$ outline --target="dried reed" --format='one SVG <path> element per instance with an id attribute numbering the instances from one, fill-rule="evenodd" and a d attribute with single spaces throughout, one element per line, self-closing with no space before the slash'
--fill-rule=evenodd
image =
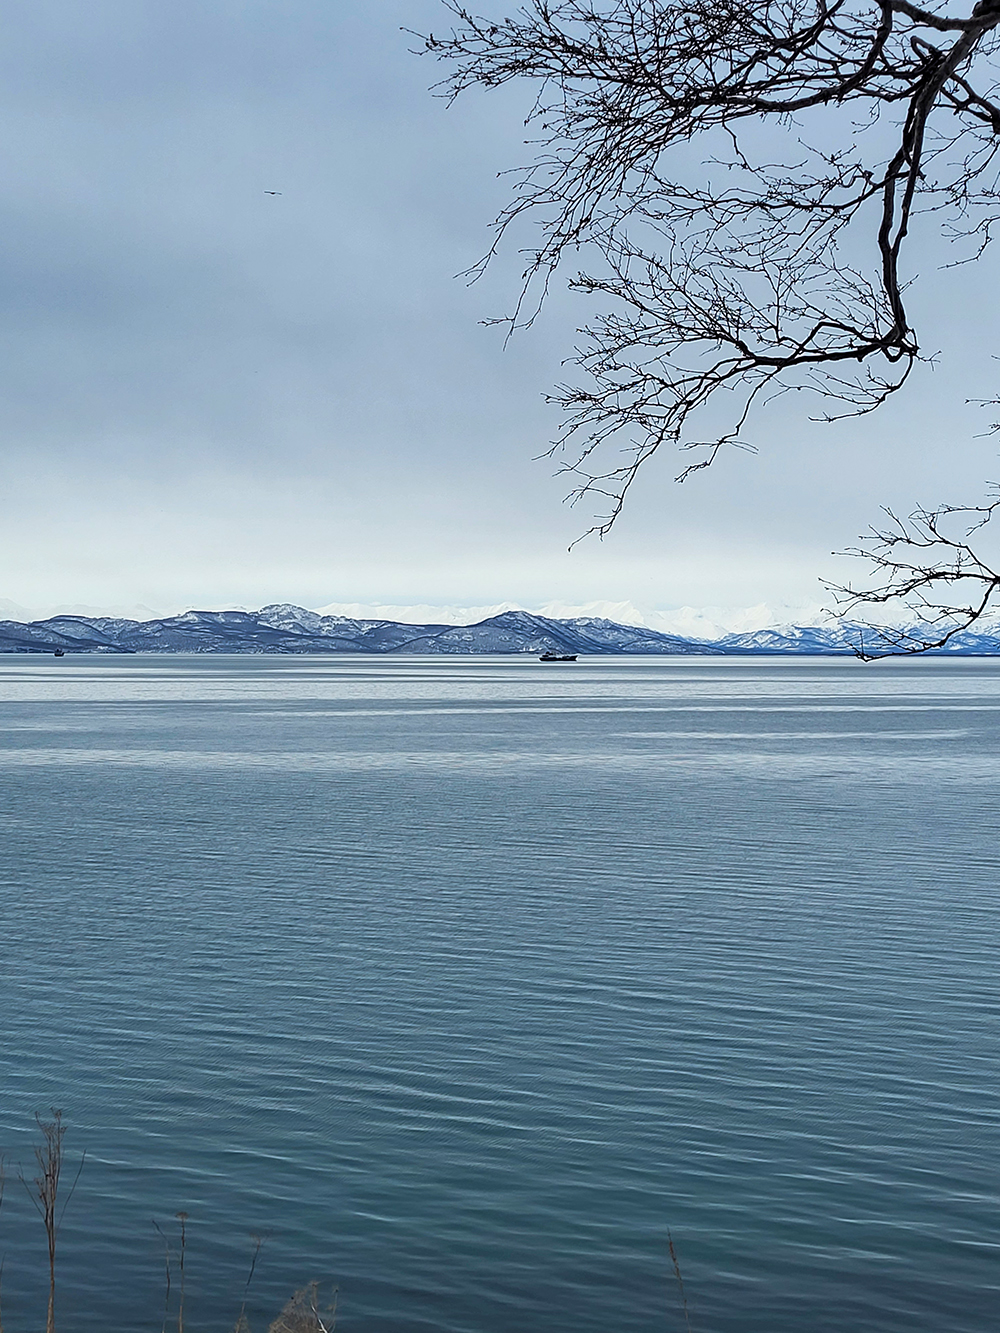
<path id="1" fill-rule="evenodd" d="M 686 1329 L 686 1333 L 691 1333 L 691 1327 L 683 1280 L 677 1255 L 670 1231 L 668 1230 L 668 1248 L 680 1294 Z"/>
<path id="2" fill-rule="evenodd" d="M 75 1192 L 86 1158 L 86 1151 L 82 1156 L 73 1184 L 60 1210 L 58 1206 L 59 1190 L 64 1159 L 63 1139 L 65 1134 L 61 1110 L 53 1109 L 51 1121 L 46 1121 L 36 1112 L 35 1119 L 42 1136 L 42 1143 L 34 1149 L 38 1172 L 30 1187 L 22 1174 L 20 1178 L 42 1219 L 46 1234 L 48 1251 L 49 1285 L 46 1333 L 55 1333 L 55 1266 L 57 1238 L 65 1211 Z"/>

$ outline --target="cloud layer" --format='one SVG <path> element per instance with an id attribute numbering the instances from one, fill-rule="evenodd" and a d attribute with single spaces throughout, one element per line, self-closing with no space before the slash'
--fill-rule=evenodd
<path id="1" fill-rule="evenodd" d="M 452 278 L 487 246 L 487 224 L 510 188 L 495 173 L 523 161 L 521 95 L 507 91 L 449 110 L 426 92 L 435 71 L 410 53 L 401 28 L 441 24 L 438 0 L 282 0 L 70 3 L 8 7 L 0 70 L 3 251 L 0 255 L 2 594 L 23 606 L 142 604 L 159 613 L 196 605 L 353 602 L 495 604 L 631 600 L 649 607 L 814 600 L 832 548 L 849 544 L 882 504 L 975 498 L 993 467 L 994 443 L 972 438 L 983 424 L 964 399 L 989 396 L 994 314 L 967 315 L 985 275 L 930 276 L 920 298 L 945 355 L 937 372 L 921 371 L 911 395 L 872 421 L 819 428 L 798 399 L 774 411 L 760 457 L 735 454 L 709 476 L 675 487 L 676 458 L 658 459 L 613 536 L 566 550 L 591 515 L 562 506 L 564 484 L 538 456 L 559 425 L 544 399 L 585 313 L 558 291 L 540 324 L 503 350 L 498 333 L 477 323 L 507 306 L 517 284 L 518 256 L 510 252 L 472 289 Z"/>

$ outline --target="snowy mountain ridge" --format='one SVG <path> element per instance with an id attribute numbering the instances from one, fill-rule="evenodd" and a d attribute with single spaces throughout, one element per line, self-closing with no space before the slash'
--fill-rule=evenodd
<path id="1" fill-rule="evenodd" d="M 829 621 L 829 614 L 817 603 L 784 604 L 773 607 L 762 603 L 749 608 L 715 607 L 696 608 L 688 606 L 666 611 L 637 606 L 631 601 L 596 601 L 580 604 L 553 601 L 537 607 L 527 607 L 513 602 L 471 607 L 423 605 L 408 606 L 352 603 L 333 603 L 316 609 L 318 615 L 360 619 L 391 620 L 401 623 L 440 623 L 461 626 L 478 623 L 509 611 L 525 611 L 541 618 L 558 620 L 603 619 L 620 625 L 651 629 L 670 635 L 701 640 L 721 639 L 728 634 L 792 626 L 819 626 Z"/>
<path id="2" fill-rule="evenodd" d="M 852 655 L 858 632 L 838 622 L 750 629 L 710 639 L 668 633 L 643 625 L 627 624 L 602 616 L 550 617 L 512 607 L 472 623 L 412 622 L 328 614 L 288 604 L 272 604 L 255 612 L 190 610 L 175 616 L 142 621 L 112 616 L 59 615 L 35 621 L 0 620 L 0 653 L 146 652 L 223 653 L 509 654 L 654 655 Z M 943 652 L 952 655 L 1000 655 L 1000 633 L 969 631 L 954 638 Z"/>

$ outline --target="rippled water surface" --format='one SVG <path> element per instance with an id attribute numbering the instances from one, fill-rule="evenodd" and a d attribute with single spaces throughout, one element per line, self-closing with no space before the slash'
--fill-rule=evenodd
<path id="1" fill-rule="evenodd" d="M 160 1330 L 164 1289 L 162 1229 L 187 1210 L 186 1323 L 191 1333 L 231 1329 L 242 1299 L 254 1233 L 267 1234 L 247 1303 L 254 1329 L 262 1329 L 294 1287 L 313 1278 L 340 1285 L 340 1333 L 668 1333 L 686 1326 L 666 1241 L 669 1227 L 681 1266 L 693 1333 L 984 1333 L 1000 1310 L 998 852 L 1000 809 L 1000 663 L 609 659 L 553 667 L 514 658 L 50 658 L 0 657 L 0 1144 L 13 1162 L 0 1224 L 6 1333 L 36 1333 L 43 1321 L 43 1236 L 15 1170 L 32 1176 L 33 1112 L 63 1106 L 73 1152 L 89 1154 L 61 1234 L 62 1330 L 95 1333 Z"/>

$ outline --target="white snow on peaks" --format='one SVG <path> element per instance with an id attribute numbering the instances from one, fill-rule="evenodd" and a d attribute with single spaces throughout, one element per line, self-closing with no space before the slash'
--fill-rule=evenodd
<path id="1" fill-rule="evenodd" d="M 5 598 L 0 598 L 0 618 L 25 623 L 42 620 L 57 616 L 78 616 L 93 619 L 101 618 L 124 619 L 143 622 L 175 613 L 176 608 L 166 611 L 157 611 L 143 604 L 119 605 L 63 604 L 29 608 Z"/>
<path id="2" fill-rule="evenodd" d="M 829 611 L 818 603 L 780 604 L 773 606 L 762 603 L 748 608 L 716 607 L 696 608 L 688 606 L 672 610 L 650 612 L 642 623 L 661 632 L 705 640 L 715 640 L 732 633 L 752 633 L 760 630 L 829 625 L 831 619 Z"/>
<path id="3" fill-rule="evenodd" d="M 475 625 L 507 611 L 521 611 L 560 621 L 579 619 L 606 620 L 622 626 L 651 629 L 669 635 L 712 641 L 730 634 L 830 625 L 830 618 L 818 603 L 759 605 L 746 608 L 710 607 L 651 608 L 628 601 L 597 600 L 579 604 L 555 600 L 531 607 L 511 600 L 491 605 L 332 603 L 309 611 L 295 604 L 273 604 L 262 609 L 263 623 L 290 627 L 296 624 L 315 630 L 321 617 L 457 626 Z M 143 622 L 188 611 L 190 604 L 155 610 L 145 605 L 121 606 L 71 605 L 29 608 L 10 600 L 0 599 L 0 620 L 28 622 L 56 615 L 75 615 L 93 618 L 109 617 Z M 224 609 L 245 611 L 250 608 L 227 603 Z M 994 629 L 999 617 L 991 617 L 989 627 L 984 623 L 983 630 Z"/>
<path id="4" fill-rule="evenodd" d="M 384 620 L 407 624 L 443 624 L 461 626 L 477 623 L 506 611 L 527 609 L 512 601 L 488 606 L 461 607 L 424 604 L 404 606 L 400 605 L 345 603 L 334 603 L 314 609 L 319 616 L 342 617 L 359 620 Z"/>
<path id="5" fill-rule="evenodd" d="M 460 626 L 474 624 L 506 611 L 523 611 L 557 620 L 585 618 L 604 619 L 623 625 L 649 628 L 663 633 L 713 641 L 731 633 L 744 633 L 793 625 L 802 627 L 827 624 L 829 617 L 818 603 L 769 605 L 761 604 L 749 608 L 691 607 L 663 610 L 637 606 L 630 601 L 605 601 L 576 604 L 556 601 L 530 607 L 510 601 L 490 606 L 418 605 L 407 606 L 378 604 L 334 603 L 316 609 L 318 614 L 363 619 L 389 620 L 407 624 L 444 624 Z"/>

